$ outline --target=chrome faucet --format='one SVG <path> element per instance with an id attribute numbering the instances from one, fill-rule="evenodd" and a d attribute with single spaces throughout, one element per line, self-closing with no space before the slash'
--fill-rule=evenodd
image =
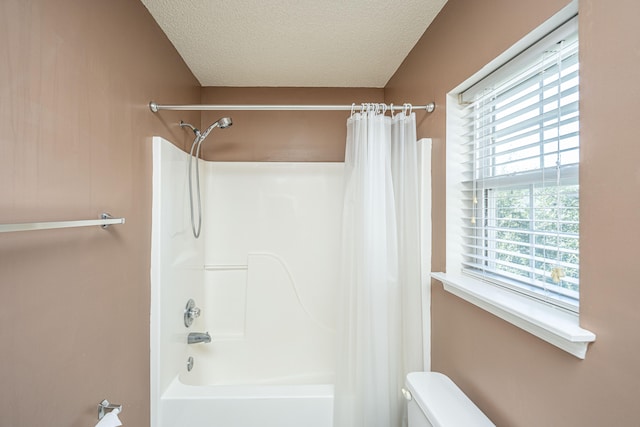
<path id="1" fill-rule="evenodd" d="M 188 334 L 188 344 L 206 343 L 210 343 L 211 341 L 211 337 L 208 332 L 204 333 L 198 332 L 193 332 Z"/>

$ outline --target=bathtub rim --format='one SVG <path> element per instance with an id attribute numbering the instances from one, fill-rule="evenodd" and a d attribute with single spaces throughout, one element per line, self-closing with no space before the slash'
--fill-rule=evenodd
<path id="1" fill-rule="evenodd" d="M 164 400 L 171 399 L 201 399 L 205 398 L 224 399 L 253 398 L 322 398 L 333 399 L 334 395 L 334 384 L 244 384 L 200 385 L 190 385 L 181 382 L 179 376 L 175 376 L 169 386 L 162 392 L 160 397 Z"/>

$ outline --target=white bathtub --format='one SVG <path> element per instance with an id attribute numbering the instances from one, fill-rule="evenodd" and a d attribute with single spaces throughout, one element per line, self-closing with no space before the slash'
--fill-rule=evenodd
<path id="1" fill-rule="evenodd" d="M 162 396 L 160 420 L 162 426 L 173 427 L 331 427 L 333 414 L 333 384 L 265 385 L 236 385 L 196 386 L 184 384 L 176 377 Z"/>

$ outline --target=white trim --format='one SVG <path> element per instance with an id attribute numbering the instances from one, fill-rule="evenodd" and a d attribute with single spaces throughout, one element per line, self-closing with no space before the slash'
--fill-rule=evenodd
<path id="1" fill-rule="evenodd" d="M 422 138 L 418 140 L 418 145 L 420 164 L 419 170 L 420 182 L 419 186 L 420 192 L 420 231 L 421 239 L 420 243 L 421 253 L 421 291 L 422 299 L 421 304 L 422 312 L 423 358 L 423 371 L 431 371 L 431 282 L 430 278 L 431 266 L 432 236 L 432 223 L 431 219 L 432 205 L 432 181 L 431 170 L 432 148 L 432 139 L 428 138 Z"/>
<path id="2" fill-rule="evenodd" d="M 433 278 L 443 283 L 445 290 L 487 311 L 504 320 L 581 359 L 585 359 L 588 344 L 595 341 L 596 335 L 592 332 L 580 327 L 578 316 L 518 294 L 467 276 L 437 272 L 430 274 Z"/>

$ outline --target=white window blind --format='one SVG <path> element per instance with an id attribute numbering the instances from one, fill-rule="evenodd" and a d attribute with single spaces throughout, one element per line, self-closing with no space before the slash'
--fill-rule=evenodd
<path id="1" fill-rule="evenodd" d="M 463 156 L 462 263 L 464 272 L 576 311 L 578 307 L 579 285 L 579 198 L 578 193 L 579 135 L 579 75 L 577 18 L 561 27 L 458 97 L 469 104 L 463 117 Z"/>

